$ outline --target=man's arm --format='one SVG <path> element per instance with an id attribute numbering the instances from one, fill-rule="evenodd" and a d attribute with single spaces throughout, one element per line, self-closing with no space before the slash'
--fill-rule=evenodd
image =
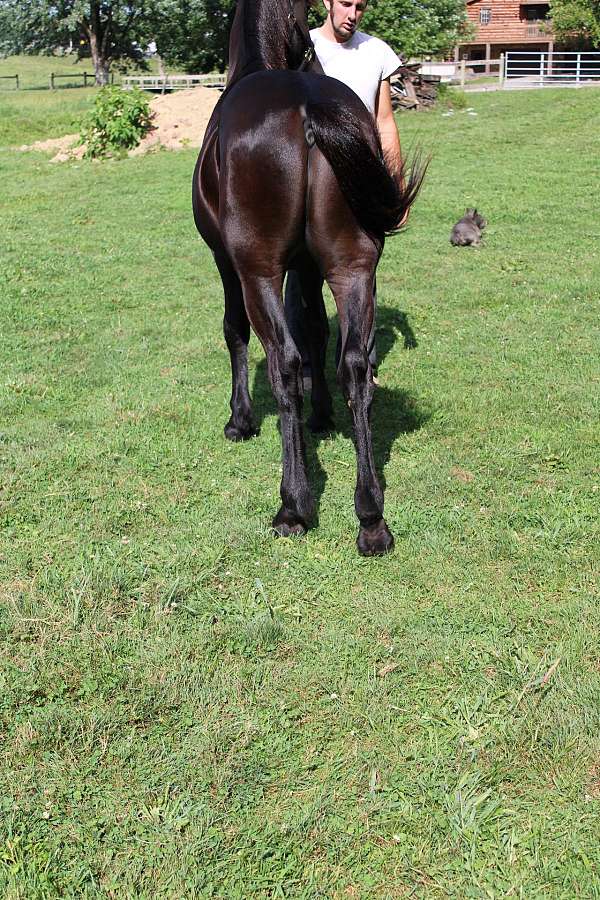
<path id="1" fill-rule="evenodd" d="M 389 78 L 381 82 L 377 97 L 375 115 L 386 163 L 395 177 L 399 177 L 399 182 L 402 190 L 405 186 L 405 181 L 402 169 L 402 158 L 399 134 L 392 107 L 390 82 Z M 404 225 L 408 218 L 409 210 L 407 210 L 400 225 Z"/>
<path id="2" fill-rule="evenodd" d="M 376 120 L 386 161 L 394 174 L 400 171 L 402 163 L 401 148 L 398 130 L 394 116 L 391 99 L 391 90 L 389 78 L 381 81 L 376 103 Z"/>

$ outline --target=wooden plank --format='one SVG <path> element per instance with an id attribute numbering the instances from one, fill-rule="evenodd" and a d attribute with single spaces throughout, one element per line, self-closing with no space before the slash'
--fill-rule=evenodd
<path id="1" fill-rule="evenodd" d="M 226 83 L 226 76 L 218 74 L 203 74 L 195 75 L 191 74 L 189 75 L 147 76 L 128 76 L 122 79 L 122 83 L 124 87 L 131 87 L 136 86 L 143 90 L 163 90 L 161 91 L 183 88 L 187 89 L 196 86 L 219 87 L 224 87 Z"/>

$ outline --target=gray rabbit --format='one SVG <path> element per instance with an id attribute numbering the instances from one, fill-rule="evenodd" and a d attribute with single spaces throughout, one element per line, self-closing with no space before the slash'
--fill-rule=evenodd
<path id="1" fill-rule="evenodd" d="M 453 227 L 450 237 L 450 242 L 455 246 L 465 246 L 470 245 L 477 246 L 481 245 L 482 233 L 487 224 L 486 220 L 479 214 L 475 208 L 467 208 L 465 214 Z"/>

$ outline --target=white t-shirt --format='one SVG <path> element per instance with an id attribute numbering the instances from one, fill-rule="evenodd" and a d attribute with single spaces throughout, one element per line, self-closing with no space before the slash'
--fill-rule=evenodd
<path id="1" fill-rule="evenodd" d="M 391 76 L 403 64 L 395 52 L 381 39 L 356 31 L 347 42 L 339 43 L 323 37 L 319 29 L 314 29 L 310 32 L 315 48 L 316 54 L 326 75 L 333 77 L 343 82 L 356 92 L 370 111 L 374 114 L 377 95 L 381 81 Z"/>

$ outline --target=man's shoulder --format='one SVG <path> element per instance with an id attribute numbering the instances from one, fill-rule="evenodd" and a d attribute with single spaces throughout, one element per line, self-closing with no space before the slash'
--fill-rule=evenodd
<path id="1" fill-rule="evenodd" d="M 356 41 L 356 45 L 367 45 L 371 49 L 384 51 L 393 49 L 386 42 L 379 38 L 357 30 L 353 36 L 352 41 Z"/>
<path id="2" fill-rule="evenodd" d="M 313 43 L 330 44 L 334 47 L 358 48 L 359 47 L 382 52 L 390 51 L 394 52 L 390 46 L 384 41 L 379 38 L 357 30 L 346 43 L 337 45 L 332 41 L 330 41 L 321 34 L 320 28 L 315 28 L 310 30 L 310 35 Z"/>

